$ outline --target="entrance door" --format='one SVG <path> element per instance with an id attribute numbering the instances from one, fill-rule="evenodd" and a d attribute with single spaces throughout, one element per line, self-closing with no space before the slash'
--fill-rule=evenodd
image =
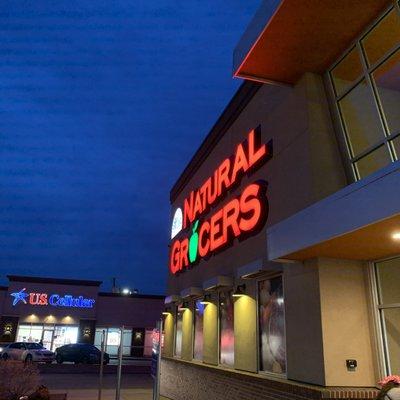
<path id="1" fill-rule="evenodd" d="M 54 332 L 54 330 L 46 329 L 43 330 L 43 335 L 42 339 L 43 345 L 46 349 L 51 350 L 52 348 Z"/>
<path id="2" fill-rule="evenodd" d="M 145 329 L 143 328 L 134 328 L 132 331 L 132 348 L 131 355 L 135 357 L 143 357 L 144 352 L 145 336 Z"/>
<path id="3" fill-rule="evenodd" d="M 76 326 L 64 326 L 58 325 L 60 326 L 55 326 L 53 341 L 52 349 L 50 350 L 54 351 L 59 347 L 63 346 L 67 344 L 73 344 L 77 343 L 78 335 L 79 328 Z"/>

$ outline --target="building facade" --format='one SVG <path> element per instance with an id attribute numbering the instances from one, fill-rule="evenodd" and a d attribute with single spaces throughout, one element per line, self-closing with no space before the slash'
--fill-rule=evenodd
<path id="1" fill-rule="evenodd" d="M 263 3 L 234 52 L 234 75 L 245 80 L 171 190 L 171 233 L 168 290 L 165 312 L 165 335 L 161 393 L 172 399 L 230 399 L 311 398 L 372 398 L 380 378 L 389 374 L 400 374 L 400 291 L 397 279 L 400 275 L 400 78 L 400 9 L 397 1 L 305 1 L 283 0 Z"/>
<path id="2" fill-rule="evenodd" d="M 0 343 L 4 344 L 15 341 L 30 342 L 37 342 L 42 341 L 44 346 L 51 350 L 69 343 L 92 343 L 100 348 L 102 335 L 104 330 L 106 351 L 112 356 L 117 355 L 119 346 L 122 340 L 123 350 L 123 356 L 151 356 L 152 334 L 164 306 L 164 296 L 135 294 L 125 295 L 117 293 L 99 292 L 101 281 L 15 276 L 8 275 L 9 286 L 0 288 Z"/>

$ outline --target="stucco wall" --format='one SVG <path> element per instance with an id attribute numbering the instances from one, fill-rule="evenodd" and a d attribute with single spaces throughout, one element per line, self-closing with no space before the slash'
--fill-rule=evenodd
<path id="1" fill-rule="evenodd" d="M 324 351 L 325 375 L 326 385 L 331 386 L 341 385 L 362 386 L 374 386 L 378 380 L 375 376 L 373 350 L 371 339 L 373 335 L 370 322 L 368 316 L 372 314 L 368 309 L 367 298 L 368 294 L 365 262 L 328 259 L 318 259 L 319 271 L 319 278 Z M 346 359 L 357 359 L 358 367 L 353 371 L 346 370 Z"/>
<path id="2" fill-rule="evenodd" d="M 218 297 L 215 292 L 212 297 L 211 302 L 205 308 L 203 320 L 203 362 L 210 364 L 217 365 L 219 361 L 219 346 L 218 323 Z"/>
<path id="3" fill-rule="evenodd" d="M 257 361 L 257 323 L 258 325 L 257 316 L 256 287 L 255 282 L 247 282 L 246 289 L 247 295 L 237 298 L 234 303 L 234 330 L 235 334 L 234 351 L 234 363 L 235 369 L 253 372 L 257 372 L 258 368 Z"/>
<path id="4" fill-rule="evenodd" d="M 97 326 L 119 326 L 123 321 L 126 326 L 137 327 L 155 327 L 157 319 L 159 320 L 164 309 L 164 302 L 162 298 L 147 298 L 123 297 L 124 296 L 115 297 L 103 296 L 99 295 L 98 302 Z"/>
<path id="5" fill-rule="evenodd" d="M 325 370 L 323 352 L 323 343 L 322 330 L 318 264 L 314 259 L 305 263 L 295 263 L 285 264 L 284 275 L 285 310 L 286 331 L 287 371 L 287 375 L 289 379 L 321 385 L 325 385 Z"/>
<path id="6" fill-rule="evenodd" d="M 232 155 L 237 145 L 245 140 L 249 131 L 260 125 L 263 144 L 273 139 L 273 158 L 250 176 L 243 176 L 240 186 L 231 190 L 224 200 L 217 203 L 208 215 L 221 207 L 232 197 L 240 193 L 246 185 L 260 179 L 266 180 L 268 184 L 267 194 L 269 205 L 269 216 L 265 227 L 259 234 L 240 242 L 235 241 L 232 247 L 201 261 L 193 268 L 176 276 L 169 274 L 168 289 L 169 294 L 179 294 L 181 290 L 193 286 L 201 286 L 204 281 L 217 275 L 234 275 L 237 268 L 258 259 L 267 260 L 266 227 L 270 226 L 345 186 L 346 181 L 333 130 L 321 76 L 306 74 L 294 88 L 266 85 L 262 86 L 240 115 L 231 125 L 206 159 L 189 181 L 172 206 L 171 213 L 179 206 L 183 207 L 184 199 L 189 195 L 191 190 L 197 189 L 211 175 L 222 160 Z"/>

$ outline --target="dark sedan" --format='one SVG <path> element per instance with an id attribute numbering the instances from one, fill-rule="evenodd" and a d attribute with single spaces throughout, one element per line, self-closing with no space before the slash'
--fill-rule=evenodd
<path id="1" fill-rule="evenodd" d="M 98 348 L 91 344 L 81 344 L 73 344 L 65 345 L 56 349 L 56 362 L 60 364 L 64 362 L 70 362 L 88 364 L 99 364 L 101 359 L 101 353 Z M 109 355 L 106 353 L 104 353 L 104 364 L 109 364 Z"/>

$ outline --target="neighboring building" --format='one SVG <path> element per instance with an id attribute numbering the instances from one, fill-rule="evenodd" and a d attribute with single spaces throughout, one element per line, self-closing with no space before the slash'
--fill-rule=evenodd
<path id="1" fill-rule="evenodd" d="M 378 379 L 387 374 L 400 374 L 400 135 L 400 10 L 397 2 L 376 0 L 327 1 L 282 0 L 264 2 L 234 52 L 234 75 L 246 79 L 170 191 L 172 224 L 161 394 L 175 400 L 202 399 L 341 398 L 373 398 Z"/>
<path id="2" fill-rule="evenodd" d="M 16 341 L 37 342 L 42 341 L 45 347 L 52 350 L 65 344 L 81 342 L 94 344 L 100 347 L 103 329 L 105 333 L 106 352 L 116 356 L 121 339 L 121 328 L 124 327 L 123 338 L 123 354 L 134 356 L 151 356 L 152 334 L 164 306 L 164 296 L 132 294 L 128 295 L 99 292 L 100 281 L 51 278 L 43 278 L 8 275 L 9 287 L 0 287 L 0 343 L 4 343 Z"/>

